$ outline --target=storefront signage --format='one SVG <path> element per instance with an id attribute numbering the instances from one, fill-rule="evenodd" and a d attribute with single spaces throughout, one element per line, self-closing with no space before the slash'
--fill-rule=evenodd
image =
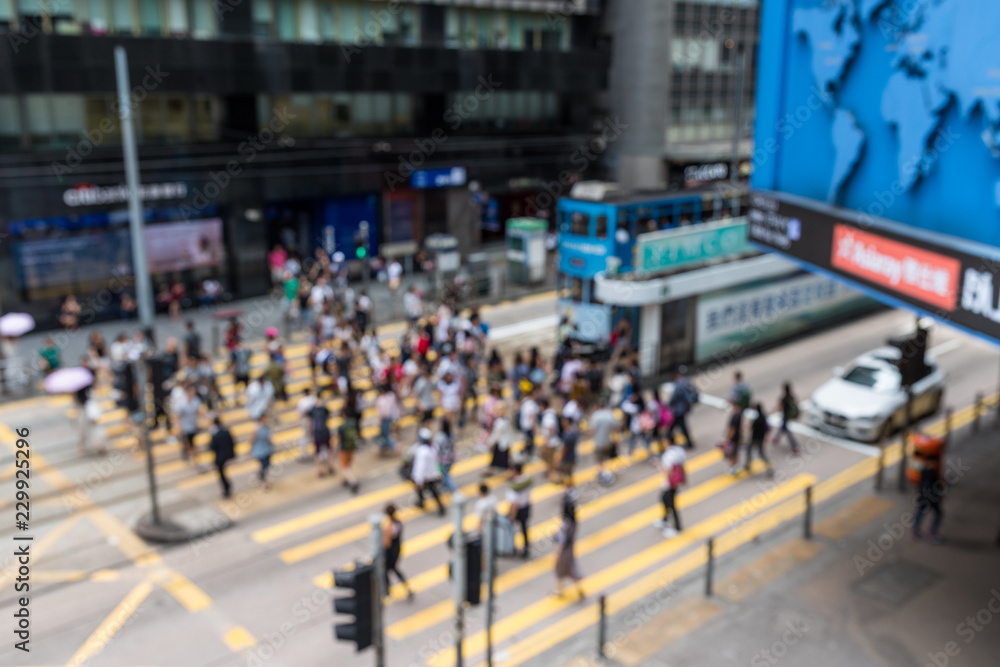
<path id="1" fill-rule="evenodd" d="M 639 235 L 636 242 L 637 266 L 639 270 L 650 272 L 664 271 L 723 257 L 742 254 L 751 250 L 747 237 L 747 222 L 743 220 L 712 223 Z"/>
<path id="2" fill-rule="evenodd" d="M 693 165 L 685 167 L 684 172 L 684 177 L 685 181 L 697 181 L 702 182 L 723 180 L 728 177 L 729 168 L 727 164 L 721 163 Z"/>
<path id="3" fill-rule="evenodd" d="M 851 211 L 836 209 L 797 197 L 765 192 L 752 192 L 749 237 L 752 242 L 773 249 L 865 288 L 882 301 L 897 305 L 901 302 L 954 325 L 1000 342 L 1000 296 L 997 292 L 1000 281 L 1000 250 L 990 246 L 871 218 Z"/>
<path id="4" fill-rule="evenodd" d="M 63 200 L 66 205 L 72 207 L 123 203 L 128 201 L 128 189 L 126 185 L 122 185 L 107 187 L 101 187 L 88 184 L 81 184 L 63 192 Z M 139 189 L 140 200 L 144 201 L 178 199 L 184 198 L 188 193 L 187 184 L 180 182 L 141 185 Z"/>
<path id="5" fill-rule="evenodd" d="M 464 167 L 451 167 L 449 168 L 444 168 L 420 170 L 414 171 L 411 175 L 411 186 L 414 188 L 423 189 L 465 186 L 467 175 Z"/>

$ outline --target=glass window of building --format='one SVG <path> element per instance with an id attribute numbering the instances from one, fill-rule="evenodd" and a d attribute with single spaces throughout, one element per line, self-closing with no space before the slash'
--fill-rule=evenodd
<path id="1" fill-rule="evenodd" d="M 192 101 L 191 110 L 193 135 L 194 141 L 207 142 L 219 141 L 220 137 L 221 103 L 217 97 L 204 95 L 195 95 Z M 262 108 L 258 104 L 258 109 Z"/>
<path id="2" fill-rule="evenodd" d="M 213 3 L 200 0 L 189 0 L 189 15 L 191 19 L 191 36 L 197 38 L 209 38 L 213 37 L 217 34 L 216 15 Z"/>
<path id="3" fill-rule="evenodd" d="M 344 2 L 337 5 L 339 12 L 339 42 L 347 44 L 358 44 L 363 43 L 365 38 L 362 26 L 362 11 L 356 2 Z"/>
<path id="4" fill-rule="evenodd" d="M 371 93 L 372 101 L 372 118 L 375 131 L 380 132 L 388 132 L 391 126 L 392 114 L 392 94 L 387 92 Z"/>
<path id="5" fill-rule="evenodd" d="M 170 142 L 177 142 L 191 140 L 191 123 L 189 103 L 188 98 L 181 96 L 170 96 L 165 99 L 164 131 L 165 139 Z"/>
<path id="6" fill-rule="evenodd" d="M 120 125 L 117 113 L 118 106 L 113 95 L 92 95 L 85 98 L 85 123 L 88 130 L 100 132 L 101 145 L 116 145 L 120 143 Z"/>
<path id="7" fill-rule="evenodd" d="M 305 42 L 316 42 L 320 41 L 318 8 L 315 0 L 298 0 L 298 39 Z"/>
<path id="8" fill-rule="evenodd" d="M 187 12 L 187 8 L 184 0 L 168 0 L 167 11 L 167 22 L 169 34 L 175 36 L 183 36 L 189 34 L 189 26 Z"/>
<path id="9" fill-rule="evenodd" d="M 272 0 L 253 0 L 252 9 L 252 16 L 255 36 L 264 38 L 271 37 L 274 31 L 274 10 Z"/>
<path id="10" fill-rule="evenodd" d="M 53 117 L 53 139 L 57 142 L 67 142 L 78 141 L 81 131 L 87 129 L 85 125 L 85 97 L 81 95 L 52 95 Z"/>
<path id="11" fill-rule="evenodd" d="M 161 6 L 159 0 L 138 0 L 138 10 L 140 29 L 142 35 L 151 36 L 157 36 L 161 34 L 161 19 L 160 12 Z"/>
<path id="12" fill-rule="evenodd" d="M 460 35 L 460 24 L 458 10 L 452 7 L 448 7 L 445 13 L 445 46 L 448 48 L 458 48 L 461 46 Z"/>
<path id="13" fill-rule="evenodd" d="M 88 28 L 91 33 L 98 35 L 106 34 L 109 30 L 109 17 L 107 4 L 105 0 L 89 0 L 88 7 Z"/>
<path id="14" fill-rule="evenodd" d="M 319 23 L 319 32 L 321 41 L 337 41 L 337 34 L 336 30 L 337 24 L 336 11 L 335 4 L 329 0 L 321 0 L 318 7 Z"/>
<path id="15" fill-rule="evenodd" d="M 130 0 L 110 0 L 111 6 L 111 23 L 113 31 L 117 34 L 128 34 L 132 33 L 132 10 Z"/>
<path id="16" fill-rule="evenodd" d="M 5 146 L 15 146 L 20 144 L 21 140 L 21 133 L 20 110 L 17 97 L 12 95 L 0 95 L 0 145 Z"/>
<path id="17" fill-rule="evenodd" d="M 137 106 L 138 128 L 138 140 L 143 143 L 160 143 L 166 138 L 165 124 L 163 120 L 163 98 L 158 95 L 150 95 Z"/>
<path id="18" fill-rule="evenodd" d="M 372 115 L 372 95 L 369 93 L 353 93 L 352 108 L 353 130 L 358 134 L 371 134 L 373 130 Z"/>
<path id="19" fill-rule="evenodd" d="M 53 125 L 51 115 L 51 96 L 45 95 L 25 95 L 26 124 L 32 145 L 47 145 L 52 138 Z"/>
<path id="20" fill-rule="evenodd" d="M 401 132 L 413 131 L 413 111 L 412 96 L 405 93 L 395 93 L 394 97 L 393 116 L 393 124 L 394 130 Z"/>
<path id="21" fill-rule="evenodd" d="M 13 8 L 14 6 L 11 0 L 0 0 L 0 28 L 6 28 L 10 26 L 16 14 Z"/>
<path id="22" fill-rule="evenodd" d="M 294 0 L 277 0 L 277 35 L 279 39 L 291 41 L 296 39 L 297 32 L 296 19 L 296 9 Z"/>
<path id="23" fill-rule="evenodd" d="M 55 34 L 73 35 L 82 34 L 81 22 L 85 16 L 86 4 L 84 0 L 48 0 L 47 8 L 50 18 L 52 30 Z M 0 0 L 1 4 L 8 0 Z"/>

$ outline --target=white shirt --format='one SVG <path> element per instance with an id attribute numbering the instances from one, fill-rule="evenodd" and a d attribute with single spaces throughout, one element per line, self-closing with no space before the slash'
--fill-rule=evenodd
<path id="1" fill-rule="evenodd" d="M 450 384 L 443 381 L 438 383 L 438 389 L 441 395 L 441 406 L 447 412 L 453 412 L 458 411 L 461 407 L 461 384 L 456 378 Z"/>
<path id="2" fill-rule="evenodd" d="M 557 447 L 561 445 L 558 437 L 559 419 L 555 409 L 549 408 L 542 414 L 541 424 L 546 446 Z"/>
<path id="3" fill-rule="evenodd" d="M 299 415 L 304 418 L 308 418 L 312 409 L 316 406 L 317 402 L 316 396 L 310 394 L 302 397 L 297 404 L 296 410 Z"/>
<path id="4" fill-rule="evenodd" d="M 539 407 L 533 399 L 529 398 L 524 401 L 521 407 L 520 416 L 520 426 L 522 431 L 532 430 L 536 424 L 536 419 L 539 412 Z"/>
<path id="5" fill-rule="evenodd" d="M 683 448 L 677 445 L 673 445 L 668 447 L 661 458 L 661 466 L 663 470 L 668 472 L 676 465 L 684 465 L 686 461 L 686 454 Z M 669 483 L 665 476 L 660 486 L 665 490 L 670 488 Z"/>
<path id="6" fill-rule="evenodd" d="M 310 300 L 314 311 L 321 312 L 324 304 L 329 298 L 332 292 L 328 286 L 314 285 L 310 291 Z"/>
<path id="7" fill-rule="evenodd" d="M 412 292 L 408 292 L 403 296 L 404 308 L 408 316 L 414 318 L 418 318 L 422 313 L 422 300 L 418 295 Z"/>
<path id="8" fill-rule="evenodd" d="M 579 421 L 583 418 L 583 413 L 578 402 L 575 400 L 570 400 L 563 408 L 562 416 L 573 420 L 574 421 Z"/>
<path id="9" fill-rule="evenodd" d="M 477 499 L 474 505 L 474 512 L 479 519 L 481 525 L 485 525 L 487 513 L 490 509 L 496 509 L 498 502 L 496 497 L 491 494 Z"/>
<path id="10" fill-rule="evenodd" d="M 437 465 L 438 455 L 436 448 L 430 444 L 419 444 L 414 457 L 413 469 L 411 475 L 413 481 L 418 484 L 422 484 L 427 481 L 440 478 Z"/>
<path id="11" fill-rule="evenodd" d="M 398 261 L 394 261 L 387 267 L 387 274 L 390 280 L 398 279 L 402 276 L 403 269 L 401 265 Z"/>
<path id="12" fill-rule="evenodd" d="M 560 376 L 560 381 L 563 391 L 568 392 L 572 389 L 572 386 L 583 366 L 582 362 L 578 359 L 573 359 L 564 363 Z"/>
<path id="13" fill-rule="evenodd" d="M 519 492 L 515 491 L 512 489 L 508 489 L 506 493 L 506 500 L 512 505 L 516 505 L 518 508 L 530 506 L 531 485 L 525 489 Z"/>

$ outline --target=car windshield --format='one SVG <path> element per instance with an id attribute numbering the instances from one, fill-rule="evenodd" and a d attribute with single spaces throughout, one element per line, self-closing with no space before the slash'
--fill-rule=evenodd
<path id="1" fill-rule="evenodd" d="M 881 368 L 863 365 L 858 365 L 849 369 L 842 378 L 846 382 L 859 385 L 869 389 L 876 393 L 891 393 L 899 390 L 900 382 L 900 375 L 891 368 Z"/>
<path id="2" fill-rule="evenodd" d="M 868 388 L 874 387 L 879 379 L 880 371 L 874 368 L 862 366 L 855 366 L 846 373 L 842 379 L 847 382 L 861 385 Z"/>

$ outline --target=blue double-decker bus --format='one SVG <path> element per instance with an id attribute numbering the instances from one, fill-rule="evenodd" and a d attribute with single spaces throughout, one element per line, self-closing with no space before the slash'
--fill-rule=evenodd
<path id="1" fill-rule="evenodd" d="M 623 318 L 630 318 L 634 338 L 639 314 L 633 309 L 614 308 L 596 301 L 594 277 L 601 272 L 627 272 L 632 270 L 635 240 L 641 234 L 730 217 L 735 199 L 741 211 L 745 208 L 746 190 L 687 191 L 666 193 L 625 193 L 603 184 L 580 183 L 569 196 L 559 199 L 556 216 L 559 256 L 557 282 L 560 315 L 575 327 L 573 337 L 587 342 L 604 343 L 609 340 L 614 326 Z"/>

